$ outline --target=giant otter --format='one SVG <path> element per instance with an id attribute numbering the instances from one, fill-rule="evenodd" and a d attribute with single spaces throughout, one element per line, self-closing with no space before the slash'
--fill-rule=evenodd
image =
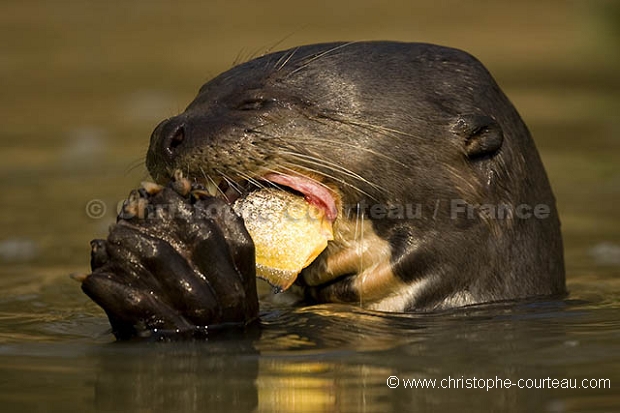
<path id="1" fill-rule="evenodd" d="M 565 294 L 562 239 L 555 201 L 544 168 L 524 122 L 483 65 L 471 55 L 455 49 L 422 43 L 356 42 L 309 45 L 266 55 L 236 66 L 205 84 L 184 112 L 160 123 L 153 133 L 145 162 L 153 178 L 169 187 L 133 192 L 128 206 L 139 213 L 125 220 L 122 215 L 107 240 L 93 241 L 93 273 L 84 280 L 83 290 L 106 310 L 118 338 L 157 328 L 185 329 L 207 324 L 250 320 L 257 315 L 252 243 L 240 219 L 225 205 L 259 186 L 271 185 L 295 191 L 325 210 L 333 220 L 334 238 L 324 252 L 297 278 L 297 288 L 308 302 L 341 302 L 389 312 L 425 311 L 527 297 Z M 171 206 L 183 212 L 164 219 L 142 219 L 139 210 L 147 206 Z M 221 207 L 216 219 L 197 212 L 214 205 Z M 172 177 L 178 169 L 189 179 Z"/>

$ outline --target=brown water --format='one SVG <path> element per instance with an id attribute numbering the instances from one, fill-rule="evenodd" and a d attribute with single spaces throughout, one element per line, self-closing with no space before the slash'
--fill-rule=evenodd
<path id="1" fill-rule="evenodd" d="M 131 2 L 5 1 L 0 4 L 0 184 L 0 412 L 88 411 L 239 411 L 282 412 L 492 411 L 606 412 L 619 410 L 620 356 L 620 249 L 620 8 L 617 2 L 452 2 L 376 2 L 367 0 L 354 3 L 217 1 L 208 3 Z M 270 49 L 323 40 L 391 39 L 439 43 L 463 48 L 475 54 L 489 67 L 530 126 L 552 181 L 563 221 L 569 297 L 559 302 L 531 302 L 426 315 L 384 315 L 338 306 L 321 306 L 295 310 L 273 307 L 263 309 L 262 329 L 245 334 L 223 333 L 203 343 L 113 343 L 104 313 L 87 299 L 67 274 L 88 271 L 89 239 L 105 236 L 118 202 L 147 175 L 142 162 L 150 132 L 160 120 L 183 109 L 204 81 L 238 61 Z M 446 379 L 576 379 L 610 379 L 612 389 L 406 389 L 404 379 L 436 379 L 437 388 Z M 102 200 L 107 209 L 100 219 L 89 218 L 86 208 L 90 200 Z M 398 376 L 399 387 L 391 390 L 386 383 L 389 376 Z"/>

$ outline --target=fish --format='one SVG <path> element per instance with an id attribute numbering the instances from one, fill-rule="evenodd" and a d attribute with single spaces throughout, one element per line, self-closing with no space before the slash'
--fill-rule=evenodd
<path id="1" fill-rule="evenodd" d="M 305 197 L 281 189 L 263 188 L 249 193 L 248 195 L 235 201 L 231 207 L 242 219 L 255 245 L 256 265 L 256 277 L 266 280 L 273 288 L 275 292 L 285 291 L 294 283 L 301 271 L 313 262 L 323 251 L 334 237 L 333 232 L 332 221 L 327 218 L 324 210 L 306 201 Z"/>

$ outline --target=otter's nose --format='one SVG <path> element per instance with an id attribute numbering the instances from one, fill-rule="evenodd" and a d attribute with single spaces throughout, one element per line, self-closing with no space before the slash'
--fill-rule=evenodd
<path id="1" fill-rule="evenodd" d="M 173 159 L 181 148 L 186 138 L 186 128 L 183 121 L 173 120 L 172 119 L 167 121 L 161 126 L 161 130 L 156 129 L 153 135 L 159 135 L 154 138 L 158 141 L 157 145 L 161 154 L 170 159 Z"/>
<path id="2" fill-rule="evenodd" d="M 169 163 L 177 157 L 186 143 L 188 131 L 185 118 L 177 117 L 172 117 L 162 122 L 156 127 L 151 136 L 149 152 L 153 152 L 153 155 Z"/>
<path id="3" fill-rule="evenodd" d="M 185 118 L 173 117 L 162 122 L 156 127 L 151 136 L 150 145 L 147 154 L 146 161 L 146 165 L 148 169 L 154 177 L 161 175 L 168 169 L 174 167 L 177 160 L 182 152 L 183 148 L 187 145 L 188 135 L 188 129 Z"/>

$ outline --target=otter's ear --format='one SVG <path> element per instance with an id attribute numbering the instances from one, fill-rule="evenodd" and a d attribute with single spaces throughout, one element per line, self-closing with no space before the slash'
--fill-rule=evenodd
<path id="1" fill-rule="evenodd" d="M 455 131 L 462 139 L 462 143 L 464 147 L 464 151 L 469 158 L 477 158 L 491 156 L 497 152 L 501 147 L 503 142 L 503 133 L 499 124 L 492 118 L 488 116 L 475 114 L 460 115 L 455 125 Z"/>

